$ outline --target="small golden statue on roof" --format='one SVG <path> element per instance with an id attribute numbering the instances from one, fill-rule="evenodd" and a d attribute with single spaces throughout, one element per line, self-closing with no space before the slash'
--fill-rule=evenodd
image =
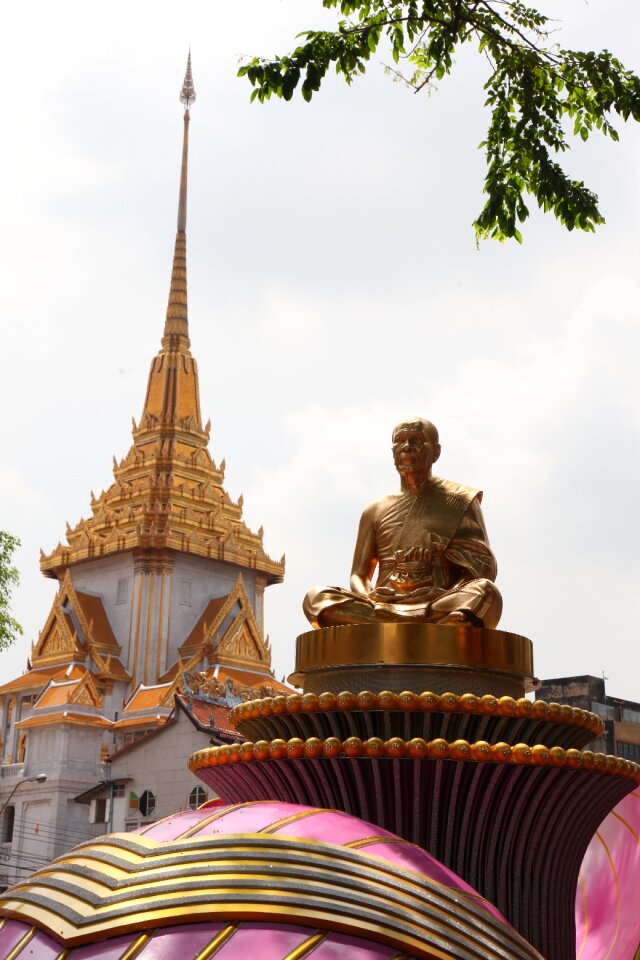
<path id="1" fill-rule="evenodd" d="M 306 616 L 315 627 L 394 621 L 452 624 L 468 622 L 476 626 L 495 628 L 502 612 L 502 599 L 494 583 L 498 569 L 488 539 L 480 507 L 482 492 L 432 475 L 432 466 L 440 457 L 441 448 L 437 428 L 427 420 L 416 418 L 397 424 L 392 435 L 392 452 L 401 482 L 401 491 L 384 496 L 365 508 L 360 522 L 354 554 L 349 591 L 338 587 L 316 588 L 309 591 L 303 605 Z M 372 584 L 377 567 L 377 583 Z"/>

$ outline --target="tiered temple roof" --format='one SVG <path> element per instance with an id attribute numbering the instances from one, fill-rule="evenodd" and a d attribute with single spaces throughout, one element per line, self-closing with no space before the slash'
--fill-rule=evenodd
<path id="1" fill-rule="evenodd" d="M 41 569 L 45 575 L 59 578 L 70 565 L 127 550 L 142 550 L 156 555 L 170 549 L 211 559 L 222 560 L 262 573 L 269 584 L 283 581 L 284 557 L 277 561 L 268 556 L 263 547 L 263 530 L 253 533 L 242 520 L 243 496 L 234 503 L 223 487 L 224 461 L 217 466 L 209 452 L 210 422 L 202 426 L 197 365 L 189 347 L 186 253 L 186 215 L 188 140 L 193 87 L 189 67 L 181 98 L 185 104 L 183 149 L 177 231 L 168 305 L 161 348 L 151 365 L 144 406 L 139 424 L 133 423 L 133 446 L 119 463 L 114 457 L 114 483 L 91 501 L 92 516 L 67 529 L 66 544 L 59 543 L 50 554 L 41 553 Z"/>
<path id="2" fill-rule="evenodd" d="M 103 724 L 115 733 L 165 724 L 174 710 L 174 695 L 183 688 L 184 672 L 199 670 L 220 688 L 214 706 L 219 722 L 236 700 L 270 689 L 289 692 L 272 674 L 269 641 L 264 639 L 241 574 L 249 574 L 262 592 L 266 585 L 283 581 L 285 559 L 273 560 L 264 550 L 262 528 L 253 533 L 242 518 L 243 497 L 234 502 L 223 487 L 225 463 L 216 464 L 209 453 L 210 423 L 202 424 L 197 363 L 191 353 L 188 323 L 186 252 L 186 212 L 190 107 L 195 98 L 190 60 L 181 94 L 185 112 L 177 227 L 168 304 L 160 350 L 151 363 L 142 416 L 133 426 L 133 444 L 124 458 L 113 463 L 113 483 L 98 496 L 91 495 L 91 516 L 66 529 L 66 540 L 47 554 L 41 551 L 41 572 L 59 581 L 60 587 L 38 641 L 33 645 L 28 673 L 0 687 L 0 701 L 5 694 L 15 704 L 17 695 L 29 700 L 18 726 L 24 728 L 60 720 Z M 176 554 L 224 562 L 234 571 L 235 585 L 222 596 L 210 600 L 176 653 L 160 668 L 144 670 L 145 685 L 137 683 L 136 654 L 128 656 L 126 630 L 115 636 L 101 596 L 73 586 L 76 565 L 126 553 L 133 555 L 136 571 L 168 571 Z M 102 716 L 104 701 L 118 681 L 129 688 L 120 717 L 112 721 Z M 145 644 L 160 644 L 148 620 Z"/>

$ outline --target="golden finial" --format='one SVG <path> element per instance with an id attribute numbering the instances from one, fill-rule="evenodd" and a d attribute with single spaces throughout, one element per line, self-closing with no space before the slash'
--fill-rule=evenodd
<path id="1" fill-rule="evenodd" d="M 189 51 L 187 65 L 183 85 L 180 95 L 180 99 L 187 111 L 196 98 L 192 74 L 190 49 Z"/>
<path id="2" fill-rule="evenodd" d="M 167 346 L 171 342 L 176 345 L 175 337 L 180 338 L 181 346 L 187 350 L 189 346 L 186 271 L 186 236 L 187 202 L 188 142 L 190 115 L 190 105 L 196 100 L 191 67 L 191 56 L 189 52 L 184 80 L 179 99 L 185 105 L 182 161 L 181 169 L 176 239 L 168 306 L 163 341 L 163 345 Z"/>
<path id="3" fill-rule="evenodd" d="M 178 232 L 186 232 L 187 177 L 188 141 L 188 126 L 190 119 L 190 106 L 195 101 L 196 97 L 193 81 L 191 65 L 191 56 L 189 51 L 186 70 L 180 98 L 185 107 L 183 151 L 179 199 L 178 222 Z"/>

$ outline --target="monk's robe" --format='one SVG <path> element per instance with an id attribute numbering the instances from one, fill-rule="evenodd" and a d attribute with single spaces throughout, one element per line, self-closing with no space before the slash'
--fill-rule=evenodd
<path id="1" fill-rule="evenodd" d="M 426 480 L 417 493 L 403 492 L 379 513 L 374 522 L 378 575 L 375 587 L 367 598 L 338 587 L 311 590 L 304 601 L 305 614 L 315 626 L 323 626 L 323 611 L 331 606 L 333 615 L 325 621 L 336 624 L 343 610 L 345 623 L 409 619 L 427 622 L 445 621 L 460 612 L 471 621 L 493 627 L 497 624 L 501 611 L 501 597 L 493 582 L 497 573 L 496 561 L 491 551 L 480 507 L 481 493 L 457 483 L 433 477 Z"/>

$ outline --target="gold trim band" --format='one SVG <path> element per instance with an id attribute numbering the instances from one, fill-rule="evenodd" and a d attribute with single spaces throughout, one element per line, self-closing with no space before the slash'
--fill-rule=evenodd
<path id="1" fill-rule="evenodd" d="M 283 695 L 247 701 L 236 706 L 230 711 L 229 719 L 233 725 L 249 720 L 281 715 L 290 715 L 300 713 L 372 711 L 414 711 L 427 713 L 436 712 L 475 714 L 513 717 L 560 723 L 585 728 L 598 737 L 603 731 L 604 721 L 596 714 L 566 705 L 522 698 L 517 699 L 507 696 L 498 698 L 492 695 L 477 696 L 471 692 L 460 695 L 448 692 L 438 694 L 428 691 L 419 694 L 409 691 L 398 693 L 384 691 L 378 694 L 366 690 L 356 694 L 346 690 L 338 694 L 328 692 L 318 695 L 314 693 Z"/>
<path id="2" fill-rule="evenodd" d="M 377 736 L 364 741 L 354 735 L 343 742 L 335 736 L 322 740 L 313 736 L 305 741 L 300 738 L 267 740 L 207 748 L 194 753 L 188 762 L 189 769 L 194 773 L 207 768 L 255 761 L 286 760 L 347 757 L 352 758 L 435 759 L 516 764 L 523 765 L 577 768 L 620 776 L 640 783 L 640 765 L 622 758 L 590 751 L 521 743 L 512 746 L 503 742 L 492 744 L 482 740 L 473 743 L 460 739 L 451 743 L 441 738 L 428 741 L 418 737 L 408 741 L 396 736 L 385 741 Z"/>

